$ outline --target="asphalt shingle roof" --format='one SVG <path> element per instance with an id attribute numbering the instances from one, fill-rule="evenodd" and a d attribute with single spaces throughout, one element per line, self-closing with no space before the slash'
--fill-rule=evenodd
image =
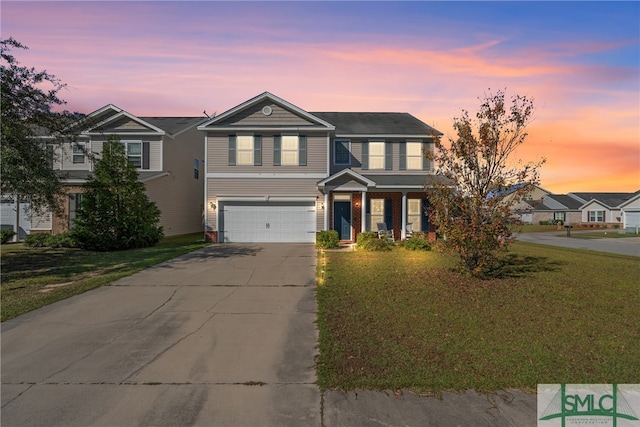
<path id="1" fill-rule="evenodd" d="M 206 117 L 138 117 L 142 120 L 165 131 L 167 134 L 173 134 L 209 119 Z"/>
<path id="2" fill-rule="evenodd" d="M 613 193 L 609 192 L 609 193 L 574 192 L 569 194 L 571 194 L 583 199 L 586 203 L 594 199 L 605 204 L 610 207 L 615 207 L 623 203 L 632 197 L 637 193 L 623 193 L 619 192 Z"/>
<path id="3" fill-rule="evenodd" d="M 442 133 L 408 113 L 394 113 L 390 112 L 386 113 L 372 112 L 311 112 L 309 113 L 325 121 L 330 123 L 336 127 L 335 134 L 356 135 L 429 135 L 435 134 L 439 135 Z"/>

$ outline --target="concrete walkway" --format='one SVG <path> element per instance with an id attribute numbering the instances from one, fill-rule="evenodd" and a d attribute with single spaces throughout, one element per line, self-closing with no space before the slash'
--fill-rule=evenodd
<path id="1" fill-rule="evenodd" d="M 571 231 L 572 237 L 567 237 L 565 229 L 559 231 L 522 233 L 516 234 L 516 240 L 527 242 L 570 248 L 612 253 L 625 255 L 640 256 L 640 237 L 610 238 L 589 239 L 579 238 L 575 236 L 584 233 L 593 233 L 593 230 L 581 230 Z M 617 233 L 617 230 L 611 230 L 610 233 Z"/>
<path id="2" fill-rule="evenodd" d="M 388 392 L 320 392 L 316 384 L 314 363 L 317 349 L 315 286 L 315 248 L 311 245 L 223 245 L 212 246 L 154 267 L 111 284 L 2 323 L 2 426 L 399 426 L 536 426 L 536 397 L 513 389 L 483 396 L 472 391 L 460 394 L 444 393 L 441 399 Z"/>

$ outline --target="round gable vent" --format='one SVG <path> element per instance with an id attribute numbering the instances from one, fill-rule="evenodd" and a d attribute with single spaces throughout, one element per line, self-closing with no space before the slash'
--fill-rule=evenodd
<path id="1" fill-rule="evenodd" d="M 264 106 L 262 109 L 262 113 L 266 116 L 268 116 L 272 114 L 272 108 L 269 106 Z"/>

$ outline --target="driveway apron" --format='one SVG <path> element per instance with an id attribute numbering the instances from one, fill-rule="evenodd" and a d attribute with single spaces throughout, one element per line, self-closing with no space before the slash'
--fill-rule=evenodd
<path id="1" fill-rule="evenodd" d="M 316 353 L 315 250 L 313 245 L 277 244 L 224 244 L 209 247 L 159 265 L 90 292 L 48 306 L 2 324 L 2 426 L 180 426 L 184 425 L 221 426 L 281 426 L 320 425 L 321 400 L 313 366 Z"/>

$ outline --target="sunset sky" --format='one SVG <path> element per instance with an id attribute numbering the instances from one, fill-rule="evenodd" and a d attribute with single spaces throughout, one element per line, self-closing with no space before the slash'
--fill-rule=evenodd
<path id="1" fill-rule="evenodd" d="M 519 156 L 526 161 L 547 157 L 541 176 L 541 187 L 558 194 L 574 191 L 637 191 L 640 187 L 640 2 L 144 2 L 1 2 L 1 38 L 13 37 L 30 49 L 13 51 L 23 65 L 48 70 L 69 86 L 62 94 L 68 110 L 88 113 L 110 103 L 139 116 L 199 116 L 205 111 L 221 113 L 267 90 L 307 111 L 407 111 L 451 137 L 453 119 L 463 108 L 475 113 L 484 94 L 506 88 L 507 93 L 533 97 L 537 112 Z"/>

